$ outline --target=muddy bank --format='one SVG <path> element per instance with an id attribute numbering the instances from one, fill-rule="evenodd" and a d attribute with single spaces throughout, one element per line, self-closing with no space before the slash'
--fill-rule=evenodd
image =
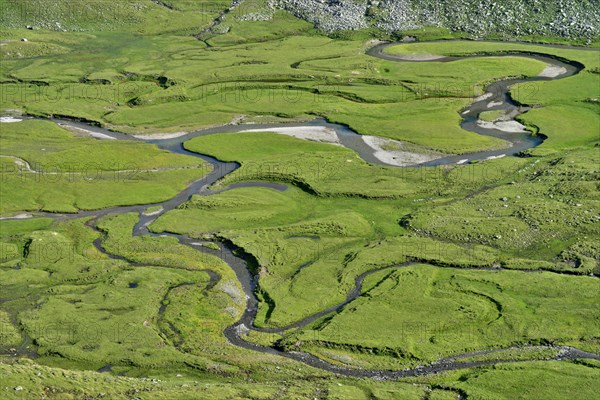
<path id="1" fill-rule="evenodd" d="M 298 126 L 294 127 L 277 127 L 261 129 L 247 129 L 239 131 L 243 133 L 262 132 L 268 132 L 280 134 L 301 139 L 323 143 L 335 144 L 340 145 L 340 141 L 334 129 L 323 126 Z"/>
<path id="2" fill-rule="evenodd" d="M 444 155 L 432 153 L 428 154 L 421 153 L 404 150 L 405 144 L 402 142 L 390 139 L 374 136 L 369 136 L 365 135 L 361 137 L 367 145 L 374 150 L 373 155 L 382 162 L 386 164 L 400 167 L 404 167 L 417 165 L 432 161 L 442 157 Z"/>

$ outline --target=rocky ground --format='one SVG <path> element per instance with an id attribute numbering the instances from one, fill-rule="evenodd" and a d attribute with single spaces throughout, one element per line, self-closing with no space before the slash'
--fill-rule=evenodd
<path id="1" fill-rule="evenodd" d="M 275 10 L 286 10 L 301 18 L 313 23 L 320 29 L 327 32 L 372 28 L 391 34 L 400 33 L 422 27 L 438 27 L 467 33 L 475 37 L 484 37 L 492 35 L 509 37 L 534 36 L 555 36 L 581 40 L 597 38 L 600 33 L 600 8 L 597 0 L 384 0 L 230 0 L 207 0 L 194 2 L 182 0 L 130 0 L 119 3 L 118 8 L 109 0 L 82 1 L 81 9 L 72 9 L 70 0 L 23 0 L 0 3 L 0 23 L 11 28 L 46 29 L 62 31 L 113 30 L 129 26 L 139 27 L 155 23 L 151 16 L 159 12 L 166 19 L 177 16 L 179 12 L 186 12 L 188 22 L 178 27 L 182 29 L 191 29 L 197 23 L 204 24 L 202 32 L 225 33 L 221 31 L 226 25 L 219 24 L 231 10 L 238 9 L 234 18 L 239 20 L 262 21 L 271 19 Z M 167 23 L 163 29 L 173 29 L 172 23 Z M 205 16 L 198 20 L 198 11 Z"/>
<path id="2" fill-rule="evenodd" d="M 600 12 L 596 0 L 554 0 L 550 1 L 536 0 L 497 0 L 492 2 L 485 0 L 318 0 L 272 0 L 270 5 L 291 11 L 296 15 L 312 22 L 325 31 L 355 30 L 373 26 L 389 33 L 399 32 L 426 26 L 444 27 L 452 30 L 468 32 L 476 36 L 484 36 L 496 33 L 513 36 L 530 35 L 548 35 L 572 38 L 592 38 L 600 33 Z"/>

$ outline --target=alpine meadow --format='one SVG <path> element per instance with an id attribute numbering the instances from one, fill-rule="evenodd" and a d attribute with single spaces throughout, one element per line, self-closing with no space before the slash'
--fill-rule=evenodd
<path id="1" fill-rule="evenodd" d="M 600 394 L 600 6 L 597 0 L 232 0 L 0 0 L 0 399 L 20 399 L 443 400 L 592 400 Z"/>

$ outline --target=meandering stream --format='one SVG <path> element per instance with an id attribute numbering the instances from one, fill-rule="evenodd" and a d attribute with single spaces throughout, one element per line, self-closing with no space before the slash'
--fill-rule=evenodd
<path id="1" fill-rule="evenodd" d="M 197 241 L 187 236 L 168 234 L 177 238 L 180 243 L 196 250 L 218 256 L 232 268 L 241 284 L 247 299 L 246 307 L 242 316 L 235 324 L 225 329 L 224 334 L 230 343 L 243 348 L 293 359 L 313 367 L 346 376 L 380 379 L 395 379 L 505 362 L 521 362 L 516 360 L 459 361 L 466 357 L 496 352 L 500 350 L 480 351 L 442 359 L 432 364 L 401 370 L 364 370 L 334 365 L 307 353 L 287 351 L 250 342 L 244 339 L 243 333 L 250 329 L 267 333 L 282 333 L 288 330 L 302 328 L 323 317 L 339 311 L 361 295 L 363 282 L 367 276 L 386 269 L 401 268 L 414 264 L 410 263 L 390 266 L 366 272 L 356 278 L 354 288 L 344 301 L 287 326 L 279 328 L 255 328 L 254 324 L 259 304 L 255 293 L 258 278 L 250 273 L 245 259 L 235 254 L 236 247 L 229 242 L 221 243 L 221 250 L 214 250 L 198 245 Z M 141 216 L 133 231 L 134 236 L 150 235 L 160 236 L 167 235 L 150 233 L 147 227 L 160 216 L 186 202 L 193 194 L 210 195 L 216 193 L 210 189 L 211 185 L 238 169 L 240 164 L 232 162 L 222 162 L 212 157 L 190 152 L 184 148 L 183 143 L 195 137 L 219 133 L 236 132 L 246 129 L 266 129 L 283 126 L 279 124 L 260 124 L 229 126 L 207 129 L 164 140 L 144 140 L 72 120 L 53 120 L 58 123 L 94 132 L 100 137 L 122 140 L 139 140 L 156 145 L 162 149 L 177 153 L 200 158 L 212 165 L 212 171 L 202 178 L 194 182 L 172 199 L 160 203 L 110 208 L 98 211 L 88 211 L 70 214 L 35 213 L 39 215 L 59 219 L 93 217 L 87 225 L 97 230 L 96 221 L 104 215 L 136 212 Z M 534 58 L 565 69 L 565 72 L 555 77 L 539 77 L 503 80 L 490 85 L 485 89 L 487 94 L 478 99 L 465 110 L 461 111 L 463 119 L 461 126 L 468 131 L 501 138 L 510 142 L 512 147 L 505 149 L 440 158 L 420 165 L 454 164 L 516 154 L 543 142 L 543 136 L 532 136 L 527 132 L 506 132 L 490 127 L 483 127 L 477 123 L 479 112 L 493 110 L 505 110 L 513 118 L 528 110 L 516 104 L 509 95 L 510 86 L 519 83 L 568 77 L 581 71 L 582 65 L 542 54 L 520 53 L 510 54 Z M 333 129 L 343 145 L 354 150 L 366 161 L 373 164 L 386 164 L 374 156 L 373 149 L 365 144 L 357 133 L 345 126 L 329 123 L 322 119 L 302 124 L 284 124 L 288 127 L 299 126 L 319 126 Z M 559 355 L 550 359 L 559 360 L 585 358 L 600 360 L 600 355 L 583 351 L 570 347 L 561 347 Z M 375 57 L 402 62 L 420 62 L 401 60 L 383 51 L 392 44 L 382 44 L 369 50 L 368 54 Z M 277 190 L 286 190 L 286 185 L 260 182 L 248 182 L 229 186 L 226 190 L 238 187 L 261 186 Z M 206 271 L 210 277 L 210 281 L 204 291 L 211 290 L 221 277 L 213 271 Z M 104 235 L 93 243 L 102 252 L 112 258 L 123 259 L 106 251 L 102 246 Z M 151 206 L 160 206 L 161 210 L 148 216 L 143 212 Z M 435 61 L 446 62 L 469 57 L 446 57 Z"/>

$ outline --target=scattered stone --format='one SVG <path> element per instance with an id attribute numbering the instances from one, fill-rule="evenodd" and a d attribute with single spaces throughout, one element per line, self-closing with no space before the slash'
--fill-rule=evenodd
<path id="1" fill-rule="evenodd" d="M 599 30 L 600 10 L 591 10 L 587 1 L 561 1 L 560 6 L 540 12 L 540 7 L 534 2 L 522 2 L 519 7 L 506 7 L 505 2 L 467 1 L 458 1 L 455 7 L 434 7 L 428 2 L 389 0 L 371 0 L 367 1 L 347 0 L 271 0 L 266 7 L 286 9 L 299 17 L 314 23 L 318 28 L 329 32 L 338 31 L 357 30 L 372 26 L 389 33 L 394 33 L 419 28 L 425 25 L 443 27 L 456 31 L 470 32 L 474 37 L 482 37 L 494 33 L 501 33 L 512 36 L 529 35 L 545 35 L 587 39 L 589 41 L 597 36 Z M 548 20 L 543 24 L 531 25 L 529 21 L 541 19 Z M 404 36 L 402 40 L 412 41 L 413 36 Z"/>

